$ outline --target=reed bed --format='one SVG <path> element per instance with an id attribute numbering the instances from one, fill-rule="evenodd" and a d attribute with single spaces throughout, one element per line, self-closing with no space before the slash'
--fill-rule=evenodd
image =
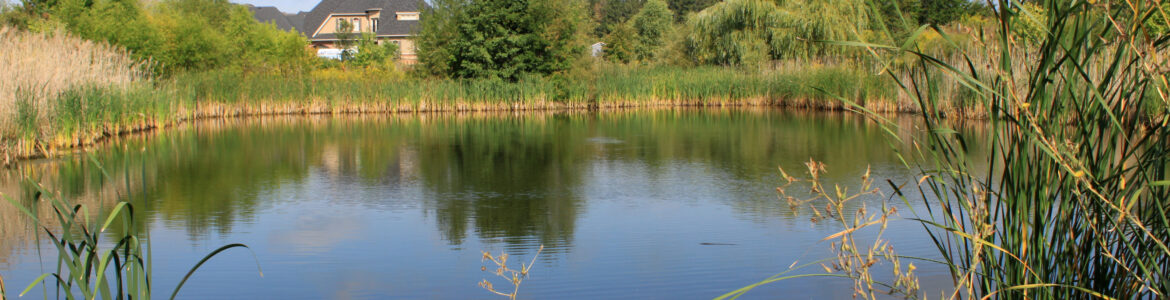
<path id="1" fill-rule="evenodd" d="M 20 135 L 37 135 L 56 109 L 54 101 L 61 93 L 84 86 L 118 87 L 123 88 L 146 79 L 149 73 L 145 63 L 135 61 L 126 51 L 112 46 L 75 37 L 61 31 L 50 34 L 30 33 L 7 27 L 0 27 L 0 61 L 0 96 L 0 130 L 0 137 L 8 139 Z"/>
<path id="2" fill-rule="evenodd" d="M 1170 39 L 1149 26 L 1151 22 L 1170 25 L 1170 19 L 1157 1 L 1106 2 L 1038 0 L 1042 13 L 1027 13 L 1011 9 L 997 10 L 995 33 L 977 35 L 972 47 L 955 53 L 923 52 L 905 45 L 861 45 L 894 54 L 875 57 L 890 66 L 903 64 L 902 73 L 889 73 L 903 94 L 925 109 L 918 114 L 928 133 L 921 138 L 895 135 L 897 125 L 879 114 L 867 113 L 871 119 L 883 123 L 897 144 L 910 143 L 916 147 L 896 150 L 920 176 L 905 185 L 890 184 L 904 202 L 913 193 L 924 202 L 921 210 L 910 204 L 912 219 L 924 225 L 940 254 L 955 286 L 942 299 L 1166 299 L 1170 293 L 1170 173 L 1170 100 L 1166 54 Z M 835 276 L 853 279 L 858 294 L 870 298 L 875 284 L 890 287 L 890 293 L 911 298 L 925 298 L 912 290 L 898 289 L 914 279 L 896 274 L 896 283 L 875 282 L 865 270 L 870 263 L 893 263 L 897 268 L 897 256 L 864 261 L 843 260 L 847 268 L 826 268 L 827 273 L 806 276 Z M 949 94 L 964 93 L 988 115 L 988 131 L 966 135 L 949 120 L 941 107 L 951 104 Z M 1033 45 L 1011 30 L 1024 22 L 1040 22 L 1045 28 Z M 849 235 L 859 229 L 856 222 L 843 224 L 844 231 L 828 239 Z M 868 251 L 837 251 L 850 258 Z M 996 7 L 1012 7 L 1018 3 L 1002 0 Z M 759 284 L 729 294 L 731 299 Z M 788 279 L 778 276 L 759 283 Z M 876 243 L 868 252 L 885 247 Z"/>
<path id="3" fill-rule="evenodd" d="M 38 134 L 15 139 L 7 144 L 7 159 L 45 156 L 66 149 L 87 145 L 113 136 L 161 127 L 193 119 L 269 115 L 460 112 L 617 109 L 622 108 L 778 106 L 804 109 L 841 110 L 849 108 L 838 97 L 844 97 L 874 111 L 895 112 L 901 106 L 893 102 L 893 86 L 880 75 L 835 64 L 814 64 L 802 68 L 794 66 L 770 69 L 764 72 L 722 67 L 699 67 L 695 68 L 600 66 L 595 74 L 582 77 L 557 75 L 549 77 L 531 76 L 512 82 L 496 80 L 337 78 L 309 75 L 286 77 L 218 72 L 184 74 L 149 86 L 138 84 L 102 88 L 85 86 L 65 90 L 47 102 L 51 118 L 36 121 Z"/>
<path id="4" fill-rule="evenodd" d="M 1167 96 L 1164 52 L 1168 41 L 1150 33 L 1147 20 L 1170 24 L 1156 1 L 1141 1 L 1103 5 L 1082 1 L 1043 1 L 1046 34 L 1038 44 L 1024 51 L 1010 32 L 1002 32 L 982 42 L 1002 55 L 982 57 L 965 55 L 964 60 L 992 66 L 990 74 L 981 74 L 980 69 L 953 65 L 923 54 L 919 69 L 934 70 L 953 81 L 964 83 L 991 115 L 989 137 L 955 135 L 937 112 L 919 114 L 932 133 L 922 142 L 926 149 L 905 153 L 923 162 L 914 166 L 924 176 L 916 192 L 929 196 L 928 210 L 917 213 L 951 267 L 957 295 L 976 298 L 1084 299 L 1158 299 L 1170 296 L 1170 247 L 1170 196 L 1169 181 L 1170 153 Z M 932 85 L 931 81 L 908 83 L 907 88 L 920 91 L 918 100 L 924 108 L 938 104 L 940 94 L 920 87 Z M 1003 31 L 1033 16 L 1004 11 L 997 17 Z M 986 162 L 972 162 L 965 158 L 972 147 L 982 147 L 992 154 Z M 1001 8 L 1012 4 L 1000 0 Z"/>
<path id="5" fill-rule="evenodd" d="M 680 68 L 672 67 L 638 68 L 603 65 L 595 76 L 578 78 L 568 76 L 528 77 L 512 82 L 493 80 L 425 79 L 360 79 L 334 80 L 311 77 L 240 76 L 230 73 L 195 74 L 178 80 L 187 83 L 197 105 L 212 104 L 230 106 L 240 104 L 252 105 L 246 111 L 282 102 L 320 112 L 328 107 L 365 106 L 377 111 L 434 111 L 564 109 L 598 107 L 764 105 L 783 105 L 842 109 L 843 105 L 825 92 L 864 102 L 882 103 L 892 100 L 891 87 L 880 75 L 857 71 L 844 67 L 815 67 L 768 72 L 747 72 L 738 69 L 719 67 Z"/>

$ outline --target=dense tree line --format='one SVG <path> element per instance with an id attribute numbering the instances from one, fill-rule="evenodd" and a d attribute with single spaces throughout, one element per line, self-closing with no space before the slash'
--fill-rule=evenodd
<path id="1" fill-rule="evenodd" d="M 160 74 L 222 70 L 245 73 L 294 73 L 329 66 L 393 69 L 393 60 L 397 53 L 397 46 L 389 43 L 377 44 L 373 36 L 355 35 L 345 40 L 359 51 L 352 52 L 344 64 L 317 59 L 307 47 L 309 43 L 304 35 L 291 31 L 281 31 L 271 24 L 257 22 L 248 7 L 223 0 L 164 0 L 150 1 L 128 0 L 24 0 L 20 6 L 0 14 L 0 24 L 38 32 L 52 33 L 63 30 L 89 40 L 102 41 L 128 49 L 138 59 L 151 62 Z"/>
<path id="2" fill-rule="evenodd" d="M 588 19 L 584 10 L 584 2 L 580 0 L 524 0 L 490 1 L 435 0 L 423 17 L 422 27 L 417 42 L 422 70 L 426 74 L 463 78 L 496 78 L 508 80 L 515 80 L 526 74 L 550 74 L 568 70 L 577 60 L 582 59 L 588 44 L 587 31 Z"/>
<path id="3" fill-rule="evenodd" d="M 600 37 L 605 37 L 623 23 L 629 20 L 642 9 L 642 6 L 648 1 L 644 0 L 589 0 L 588 6 L 593 20 L 597 23 L 594 32 L 595 36 Z M 683 22 L 689 14 L 697 12 L 707 8 L 719 2 L 719 0 L 666 0 L 667 7 L 672 12 L 674 21 L 677 23 Z"/>
<path id="4" fill-rule="evenodd" d="M 299 70 L 312 60 L 312 56 L 305 51 L 306 39 L 297 33 L 280 31 L 271 25 L 256 22 L 251 13 L 245 6 L 233 4 L 225 0 L 166 0 L 143 2 L 132 0 L 24 0 L 20 9 L 6 13 L 7 23 L 35 31 L 53 31 L 62 29 L 87 39 L 107 42 L 126 48 L 137 58 L 153 62 L 158 70 L 165 73 L 177 71 L 198 71 L 227 68 L 251 72 L 276 72 Z"/>
<path id="5" fill-rule="evenodd" d="M 605 57 L 611 61 L 624 63 L 637 62 L 655 62 L 664 55 L 662 52 L 667 43 L 667 37 L 671 34 L 675 27 L 672 21 L 674 17 L 666 2 L 662 0 L 648 0 L 638 12 L 628 21 L 617 25 L 616 29 L 605 38 L 606 48 Z"/>
<path id="6" fill-rule="evenodd" d="M 782 0 L 429 0 L 416 40 L 420 64 L 415 67 L 419 75 L 444 77 L 518 79 L 528 74 L 545 75 L 570 71 L 588 59 L 588 45 L 601 41 L 606 42 L 603 58 L 611 62 L 648 64 L 671 63 L 737 65 L 762 63 L 773 60 L 847 55 L 846 50 L 819 42 L 825 40 L 890 39 L 925 24 L 943 26 L 985 8 L 963 0 L 842 0 L 838 1 Z M 230 69 L 245 72 L 296 72 L 315 67 L 339 64 L 315 59 L 307 49 L 308 40 L 298 33 L 280 31 L 273 26 L 256 22 L 246 7 L 221 0 L 24 0 L 18 9 L 0 14 L 0 21 L 34 31 L 66 30 L 87 39 L 104 41 L 126 48 L 140 59 L 153 61 L 164 72 Z M 373 37 L 356 35 L 343 40 L 364 51 L 347 52 L 345 65 L 367 68 L 394 68 L 391 60 L 398 49 L 375 43 Z"/>

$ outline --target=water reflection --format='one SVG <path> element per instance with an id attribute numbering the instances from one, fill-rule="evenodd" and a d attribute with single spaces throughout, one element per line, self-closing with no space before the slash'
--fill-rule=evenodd
<path id="1" fill-rule="evenodd" d="M 767 256 L 772 237 L 751 232 L 808 229 L 808 221 L 775 199 L 771 189 L 780 183 L 775 166 L 797 171 L 809 157 L 830 163 L 826 182 L 852 183 L 871 164 L 878 178 L 907 178 L 883 131 L 870 121 L 845 114 L 808 114 L 763 110 L 682 110 L 553 113 L 268 118 L 203 122 L 171 129 L 164 133 L 126 138 L 91 155 L 79 155 L 29 164 L 0 175 L 0 192 L 32 203 L 19 178 L 31 177 L 71 198 L 97 205 L 125 199 L 139 207 L 138 227 L 181 231 L 192 241 L 215 241 L 224 237 L 263 236 L 241 241 L 273 249 L 259 257 L 295 257 L 299 260 L 323 259 L 343 265 L 368 263 L 361 258 L 336 258 L 338 251 L 357 256 L 355 249 L 370 247 L 426 252 L 415 259 L 438 265 L 475 263 L 477 251 L 494 244 L 521 254 L 543 243 L 552 257 L 574 253 L 585 258 L 600 252 L 636 260 L 632 265 L 652 263 L 646 270 L 662 270 L 675 257 L 650 249 L 668 244 L 684 262 L 689 254 L 710 252 L 698 242 L 761 241 L 736 258 Z M 31 237 L 18 210 L 0 203 L 0 264 Z M 767 270 L 718 269 L 738 274 L 711 283 L 723 289 L 768 276 L 783 267 L 759 266 Z M 411 227 L 426 226 L 446 247 L 429 246 L 412 235 L 409 244 L 400 237 L 402 222 L 385 218 L 408 220 Z M 384 292 L 401 296 L 403 292 L 371 291 L 367 280 L 354 280 L 341 290 L 321 291 L 338 295 Z M 815 230 L 797 242 L 805 250 L 822 235 Z M 913 135 L 913 121 L 901 120 L 906 129 L 898 135 Z M 777 265 L 786 266 L 798 257 L 780 256 Z M 458 259 L 445 259 L 442 251 L 456 251 Z M 735 260 L 752 269 L 757 262 Z M 712 275 L 687 273 L 690 279 Z M 737 254 L 745 248 L 727 248 Z M 410 212 L 422 213 L 417 221 Z"/>

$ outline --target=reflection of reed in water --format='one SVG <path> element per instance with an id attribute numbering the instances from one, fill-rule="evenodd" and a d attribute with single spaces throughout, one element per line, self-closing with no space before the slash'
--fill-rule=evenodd
<path id="1" fill-rule="evenodd" d="M 35 213 L 42 224 L 50 228 L 60 228 L 60 223 L 55 215 L 51 204 L 38 197 L 38 189 L 34 183 L 40 184 L 44 190 L 53 193 L 69 193 L 72 204 L 77 204 L 92 208 L 111 208 L 118 199 L 118 195 L 123 195 L 127 187 L 135 189 L 141 186 L 141 180 L 132 179 L 127 183 L 127 177 L 121 177 L 91 181 L 86 179 L 69 178 L 71 170 L 63 170 L 65 164 L 75 163 L 68 160 L 48 160 L 18 166 L 12 170 L 0 172 L 0 225 L 0 264 L 8 264 L 10 258 L 36 240 L 36 234 L 40 233 L 33 225 L 33 221 L 23 211 L 8 200 L 24 205 L 30 212 Z M 95 175 L 100 174 L 99 170 L 87 170 Z M 105 211 L 90 212 L 105 215 Z"/>

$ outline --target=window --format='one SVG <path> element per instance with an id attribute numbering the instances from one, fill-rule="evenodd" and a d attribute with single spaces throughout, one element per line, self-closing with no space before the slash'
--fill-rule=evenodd
<path id="1" fill-rule="evenodd" d="M 398 20 L 419 20 L 419 12 L 397 12 L 396 15 Z"/>
<path id="2" fill-rule="evenodd" d="M 343 29 L 344 23 L 346 23 L 347 22 L 343 19 L 336 19 L 335 23 L 336 25 L 335 33 L 336 32 L 341 32 Z"/>
<path id="3" fill-rule="evenodd" d="M 378 31 L 379 19 L 377 18 L 373 18 L 371 21 L 371 31 L 376 32 Z"/>
<path id="4" fill-rule="evenodd" d="M 361 20 L 358 18 L 353 18 L 352 20 L 353 28 L 353 32 L 361 32 Z"/>

